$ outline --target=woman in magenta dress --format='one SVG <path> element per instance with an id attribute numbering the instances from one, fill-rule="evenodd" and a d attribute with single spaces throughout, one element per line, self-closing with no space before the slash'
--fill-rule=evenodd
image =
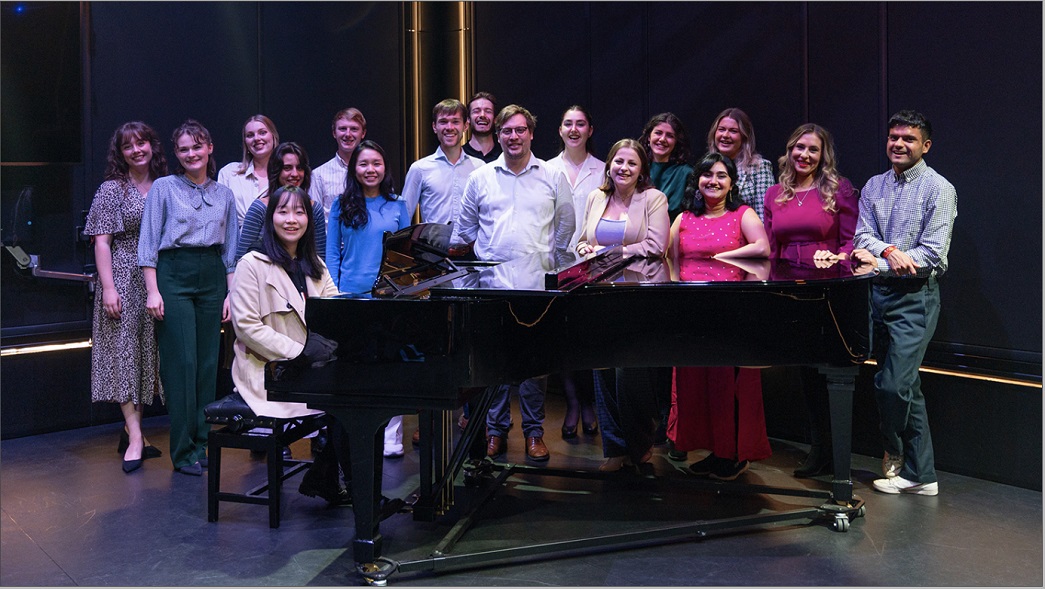
<path id="1" fill-rule="evenodd" d="M 711 451 L 706 458 L 689 466 L 694 474 L 732 481 L 748 469 L 750 462 L 767 458 L 771 452 L 766 432 L 759 370 L 725 366 L 721 367 L 676 367 L 672 394 L 672 403 L 668 423 L 668 435 L 679 453 L 703 448 Z M 702 158 L 687 183 L 682 212 L 670 228 L 669 254 L 676 268 L 686 267 L 686 260 L 708 260 L 768 256 L 769 247 L 764 228 L 756 212 L 741 200 L 737 183 L 737 170 L 731 159 L 713 151 Z M 697 312 L 716 313 L 717 309 L 704 309 Z"/>
<path id="2" fill-rule="evenodd" d="M 858 193 L 849 181 L 838 174 L 832 137 L 827 130 L 815 124 L 805 124 L 796 129 L 788 140 L 784 155 L 779 158 L 779 183 L 769 188 L 765 195 L 764 221 L 772 258 L 805 263 L 846 259 L 853 251 L 853 238 L 858 216 Z M 826 381 L 814 367 L 801 367 L 800 374 L 810 427 L 810 452 L 805 461 L 793 474 L 798 477 L 815 476 L 828 471 L 832 464 Z"/>

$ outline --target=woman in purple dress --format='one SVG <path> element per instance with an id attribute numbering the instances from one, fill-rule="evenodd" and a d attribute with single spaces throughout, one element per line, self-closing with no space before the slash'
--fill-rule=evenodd
<path id="1" fill-rule="evenodd" d="M 808 264 L 820 261 L 844 260 L 852 254 L 854 234 L 858 216 L 858 193 L 849 181 L 838 174 L 832 137 L 827 130 L 815 124 L 805 124 L 796 129 L 788 140 L 784 155 L 779 158 L 779 182 L 768 189 L 764 201 L 764 222 L 770 245 L 772 259 L 781 259 Z M 832 464 L 826 382 L 814 367 L 801 367 L 800 372 L 803 392 L 810 421 L 810 452 L 805 461 L 793 474 L 798 477 L 816 476 L 828 471 Z"/>

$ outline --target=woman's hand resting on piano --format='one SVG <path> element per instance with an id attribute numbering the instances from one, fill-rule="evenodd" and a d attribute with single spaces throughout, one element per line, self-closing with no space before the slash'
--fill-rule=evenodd
<path id="1" fill-rule="evenodd" d="M 594 246 L 586 242 L 582 241 L 576 245 L 576 250 L 579 255 L 585 256 L 590 254 L 596 251 Z"/>

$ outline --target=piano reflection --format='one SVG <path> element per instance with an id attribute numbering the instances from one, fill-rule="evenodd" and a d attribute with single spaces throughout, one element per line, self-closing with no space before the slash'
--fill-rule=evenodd
<path id="1" fill-rule="evenodd" d="M 858 367 L 869 356 L 869 297 L 871 268 L 852 268 L 844 261 L 827 268 L 793 267 L 785 261 L 740 260 L 722 267 L 737 267 L 746 279 L 718 281 L 714 272 L 672 275 L 664 261 L 625 257 L 618 246 L 581 258 L 571 252 L 540 253 L 502 264 L 456 264 L 443 257 L 442 229 L 424 224 L 404 229 L 386 241 L 386 263 L 371 298 L 311 298 L 305 305 L 309 330 L 338 342 L 337 362 L 297 372 L 275 370 L 280 362 L 271 363 L 265 377 L 271 400 L 307 403 L 340 419 L 350 434 L 355 524 L 354 557 L 358 563 L 372 563 L 381 556 L 381 497 L 382 427 L 391 417 L 420 410 L 422 435 L 431 440 L 449 440 L 449 413 L 472 397 L 476 414 L 485 415 L 483 387 L 561 371 L 607 367 L 816 365 L 828 378 L 835 468 L 829 499 L 820 511 L 837 505 L 836 527 L 845 527 L 862 501 L 853 498 L 850 476 L 851 399 Z M 460 443 L 429 444 L 422 448 L 421 489 L 413 517 L 431 519 L 453 501 L 453 481 L 465 461 L 482 459 L 481 419 L 472 419 Z M 677 313 L 679 308 L 721 309 L 713 314 Z M 580 340 L 607 342 L 600 346 L 569 345 Z M 611 328 L 601 319 L 611 313 L 620 318 Z"/>

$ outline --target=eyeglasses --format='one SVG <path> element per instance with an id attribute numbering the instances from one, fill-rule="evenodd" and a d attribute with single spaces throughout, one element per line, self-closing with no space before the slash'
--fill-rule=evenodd
<path id="1" fill-rule="evenodd" d="M 500 135 L 506 137 L 510 137 L 513 133 L 517 135 L 522 136 L 526 134 L 530 129 L 526 126 L 519 126 L 521 127 L 509 128 L 505 127 L 505 128 L 500 129 Z"/>

